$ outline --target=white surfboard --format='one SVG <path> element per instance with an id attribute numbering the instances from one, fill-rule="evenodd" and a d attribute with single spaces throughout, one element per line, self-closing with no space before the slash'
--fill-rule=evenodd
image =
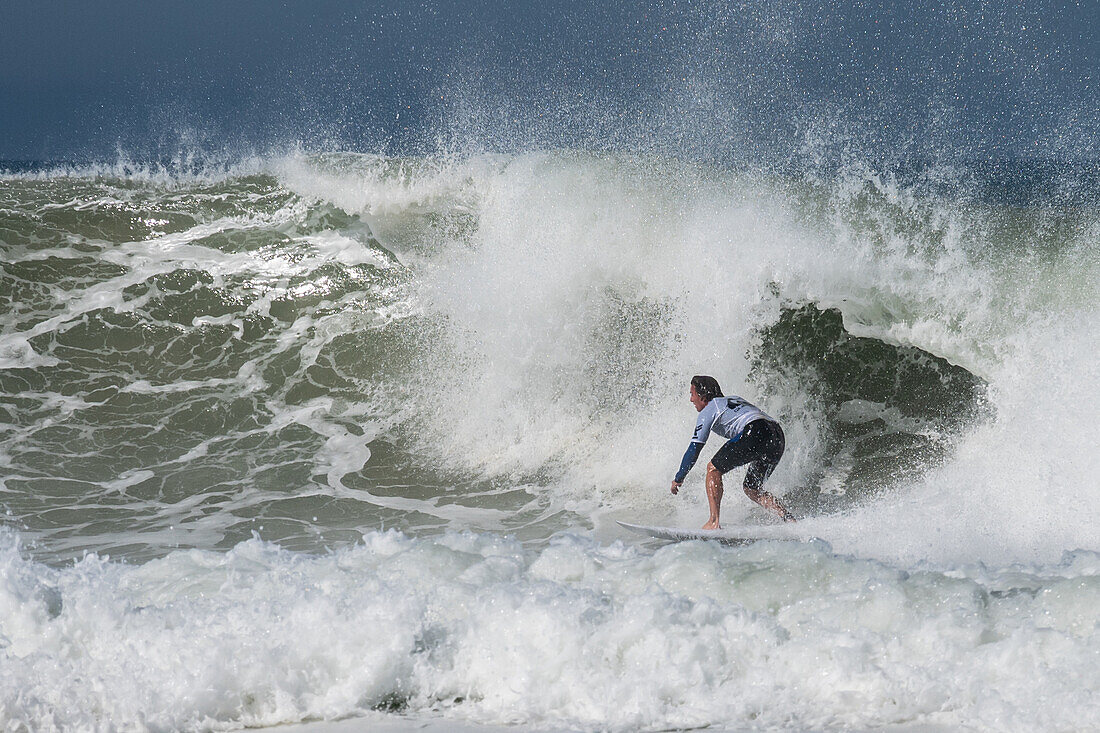
<path id="1" fill-rule="evenodd" d="M 797 531 L 790 525 L 731 526 L 716 530 L 690 529 L 640 525 L 616 520 L 619 525 L 634 532 L 656 538 L 675 541 L 698 540 L 712 540 L 727 544 L 744 544 L 764 540 L 807 541 L 814 539 Z"/>

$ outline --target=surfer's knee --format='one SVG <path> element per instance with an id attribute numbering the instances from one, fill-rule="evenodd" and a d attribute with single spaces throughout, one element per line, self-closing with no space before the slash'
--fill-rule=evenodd
<path id="1" fill-rule="evenodd" d="M 711 463 L 708 463 L 706 473 L 706 483 L 708 487 L 713 487 L 717 490 L 721 490 L 723 485 L 723 473 Z"/>

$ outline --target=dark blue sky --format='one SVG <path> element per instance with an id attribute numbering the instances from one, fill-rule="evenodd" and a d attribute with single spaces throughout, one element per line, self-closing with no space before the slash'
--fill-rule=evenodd
<path id="1" fill-rule="evenodd" d="M 263 2 L 232 0 L 179 2 L 17 0 L 0 4 L 0 158 L 44 160 L 164 156 L 180 150 L 232 155 L 301 143 L 310 148 L 411 151 L 440 147 L 505 149 L 568 146 L 641 150 L 706 158 L 783 157 L 817 144 L 879 152 L 904 148 L 921 155 L 1096 158 L 1100 113 L 1095 76 L 1100 63 L 1095 6 L 1090 2 L 1029 2 L 1027 9 L 974 0 L 921 9 L 908 2 L 856 2 L 834 10 L 827 1 L 669 2 L 654 4 L 563 2 Z"/>

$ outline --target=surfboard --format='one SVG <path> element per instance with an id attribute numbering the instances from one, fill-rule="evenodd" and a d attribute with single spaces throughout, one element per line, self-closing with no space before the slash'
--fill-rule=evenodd
<path id="1" fill-rule="evenodd" d="M 762 540 L 809 541 L 812 538 L 797 532 L 789 525 L 734 526 L 715 530 L 691 529 L 641 525 L 616 520 L 619 525 L 629 530 L 655 538 L 676 541 L 699 540 L 711 540 L 733 545 L 746 544 Z"/>

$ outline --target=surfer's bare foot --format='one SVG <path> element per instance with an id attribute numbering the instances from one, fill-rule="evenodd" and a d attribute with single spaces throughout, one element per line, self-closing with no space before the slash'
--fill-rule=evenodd
<path id="1" fill-rule="evenodd" d="M 719 522 L 713 519 L 703 525 L 702 530 L 714 530 L 721 529 Z"/>
<path id="2" fill-rule="evenodd" d="M 755 502 L 766 509 L 776 514 L 785 522 L 793 522 L 797 520 L 779 501 L 776 497 L 765 491 L 751 488 L 746 486 L 744 490 L 747 496 Z"/>
<path id="3" fill-rule="evenodd" d="M 762 504 L 779 515 L 783 522 L 789 523 L 797 521 L 795 516 L 788 511 L 785 506 L 781 503 L 773 496 L 769 494 L 765 494 L 771 500 L 770 504 Z"/>

